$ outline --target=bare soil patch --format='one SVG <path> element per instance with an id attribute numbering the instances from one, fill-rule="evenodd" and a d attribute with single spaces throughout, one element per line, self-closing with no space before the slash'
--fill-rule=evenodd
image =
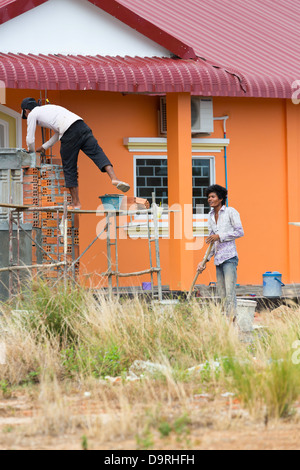
<path id="1" fill-rule="evenodd" d="M 109 424 L 115 421 L 122 421 L 121 411 L 119 407 L 110 408 L 110 413 L 106 413 L 106 404 L 92 397 L 88 398 L 74 392 L 64 399 L 71 425 L 63 432 L 43 432 L 41 425 L 43 418 L 43 410 L 35 404 L 36 395 L 31 397 L 19 390 L 10 398 L 0 400 L 0 450 L 82 450 L 84 440 L 89 450 L 190 450 L 299 450 L 300 444 L 300 403 L 296 404 L 294 415 L 290 419 L 267 422 L 252 417 L 240 405 L 238 400 L 230 398 L 221 398 L 212 399 L 196 396 L 190 401 L 188 411 L 191 420 L 187 426 L 179 432 L 172 432 L 164 436 L 155 428 L 148 434 L 143 432 L 140 437 L 126 433 L 117 437 L 109 435 L 109 425 L 107 437 L 103 440 L 103 434 L 98 429 L 96 423 L 100 422 Z M 171 418 L 174 414 L 174 402 L 170 408 L 166 405 L 164 415 Z"/>

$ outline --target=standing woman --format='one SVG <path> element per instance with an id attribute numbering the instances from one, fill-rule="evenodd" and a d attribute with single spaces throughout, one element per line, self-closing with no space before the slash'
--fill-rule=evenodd
<path id="1" fill-rule="evenodd" d="M 233 207 L 226 207 L 227 193 L 227 189 L 219 185 L 213 185 L 206 189 L 206 195 L 208 199 L 208 203 L 211 208 L 208 218 L 208 223 L 209 235 L 206 241 L 207 244 L 215 243 L 208 258 L 208 262 L 213 255 L 216 267 L 218 293 L 225 302 L 225 307 L 226 315 L 235 319 L 237 303 L 236 298 L 237 266 L 239 262 L 236 248 L 235 239 L 242 237 L 244 233 L 239 213 Z M 201 261 L 198 266 L 198 270 L 201 274 L 205 268 Z"/>

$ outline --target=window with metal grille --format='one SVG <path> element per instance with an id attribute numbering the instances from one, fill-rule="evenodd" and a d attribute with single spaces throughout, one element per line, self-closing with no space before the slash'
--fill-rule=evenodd
<path id="1" fill-rule="evenodd" d="M 146 198 L 152 204 L 152 193 L 155 192 L 156 203 L 160 205 L 168 205 L 168 165 L 166 157 L 135 157 L 135 170 L 136 176 L 135 180 L 137 197 Z M 193 212 L 196 213 L 196 207 L 200 205 L 204 206 L 204 212 L 209 213 L 209 208 L 205 194 L 206 188 L 213 183 L 214 175 L 214 161 L 213 157 L 193 157 L 192 165 L 193 179 Z"/>

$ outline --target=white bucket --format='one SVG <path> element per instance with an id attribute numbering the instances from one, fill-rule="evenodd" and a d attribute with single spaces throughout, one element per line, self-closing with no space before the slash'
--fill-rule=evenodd
<path id="1" fill-rule="evenodd" d="M 236 322 L 239 328 L 242 332 L 252 332 L 254 329 L 254 325 L 253 327 L 254 322 L 255 312 L 257 304 L 257 302 L 249 300 L 241 299 L 237 299 L 237 317 Z"/>

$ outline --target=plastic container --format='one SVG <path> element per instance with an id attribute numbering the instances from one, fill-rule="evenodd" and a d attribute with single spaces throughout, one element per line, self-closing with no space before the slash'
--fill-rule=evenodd
<path id="1" fill-rule="evenodd" d="M 106 194 L 103 196 L 98 197 L 101 199 L 103 206 L 105 210 L 114 210 L 119 211 L 121 207 L 122 202 L 124 197 L 124 195 Z"/>
<path id="2" fill-rule="evenodd" d="M 282 282 L 282 274 L 278 272 L 274 271 L 276 272 L 265 272 L 263 275 L 263 296 L 268 297 L 281 297 L 282 295 L 282 286 L 286 285 Z"/>
<path id="3" fill-rule="evenodd" d="M 240 330 L 241 331 L 246 333 L 254 331 L 254 325 L 253 327 L 254 321 L 255 313 L 257 302 L 255 301 L 243 299 L 237 299 L 237 317 L 236 322 Z"/>
<path id="4" fill-rule="evenodd" d="M 144 282 L 143 281 L 142 286 L 143 291 L 150 291 L 152 290 L 152 286 L 151 282 Z"/>

